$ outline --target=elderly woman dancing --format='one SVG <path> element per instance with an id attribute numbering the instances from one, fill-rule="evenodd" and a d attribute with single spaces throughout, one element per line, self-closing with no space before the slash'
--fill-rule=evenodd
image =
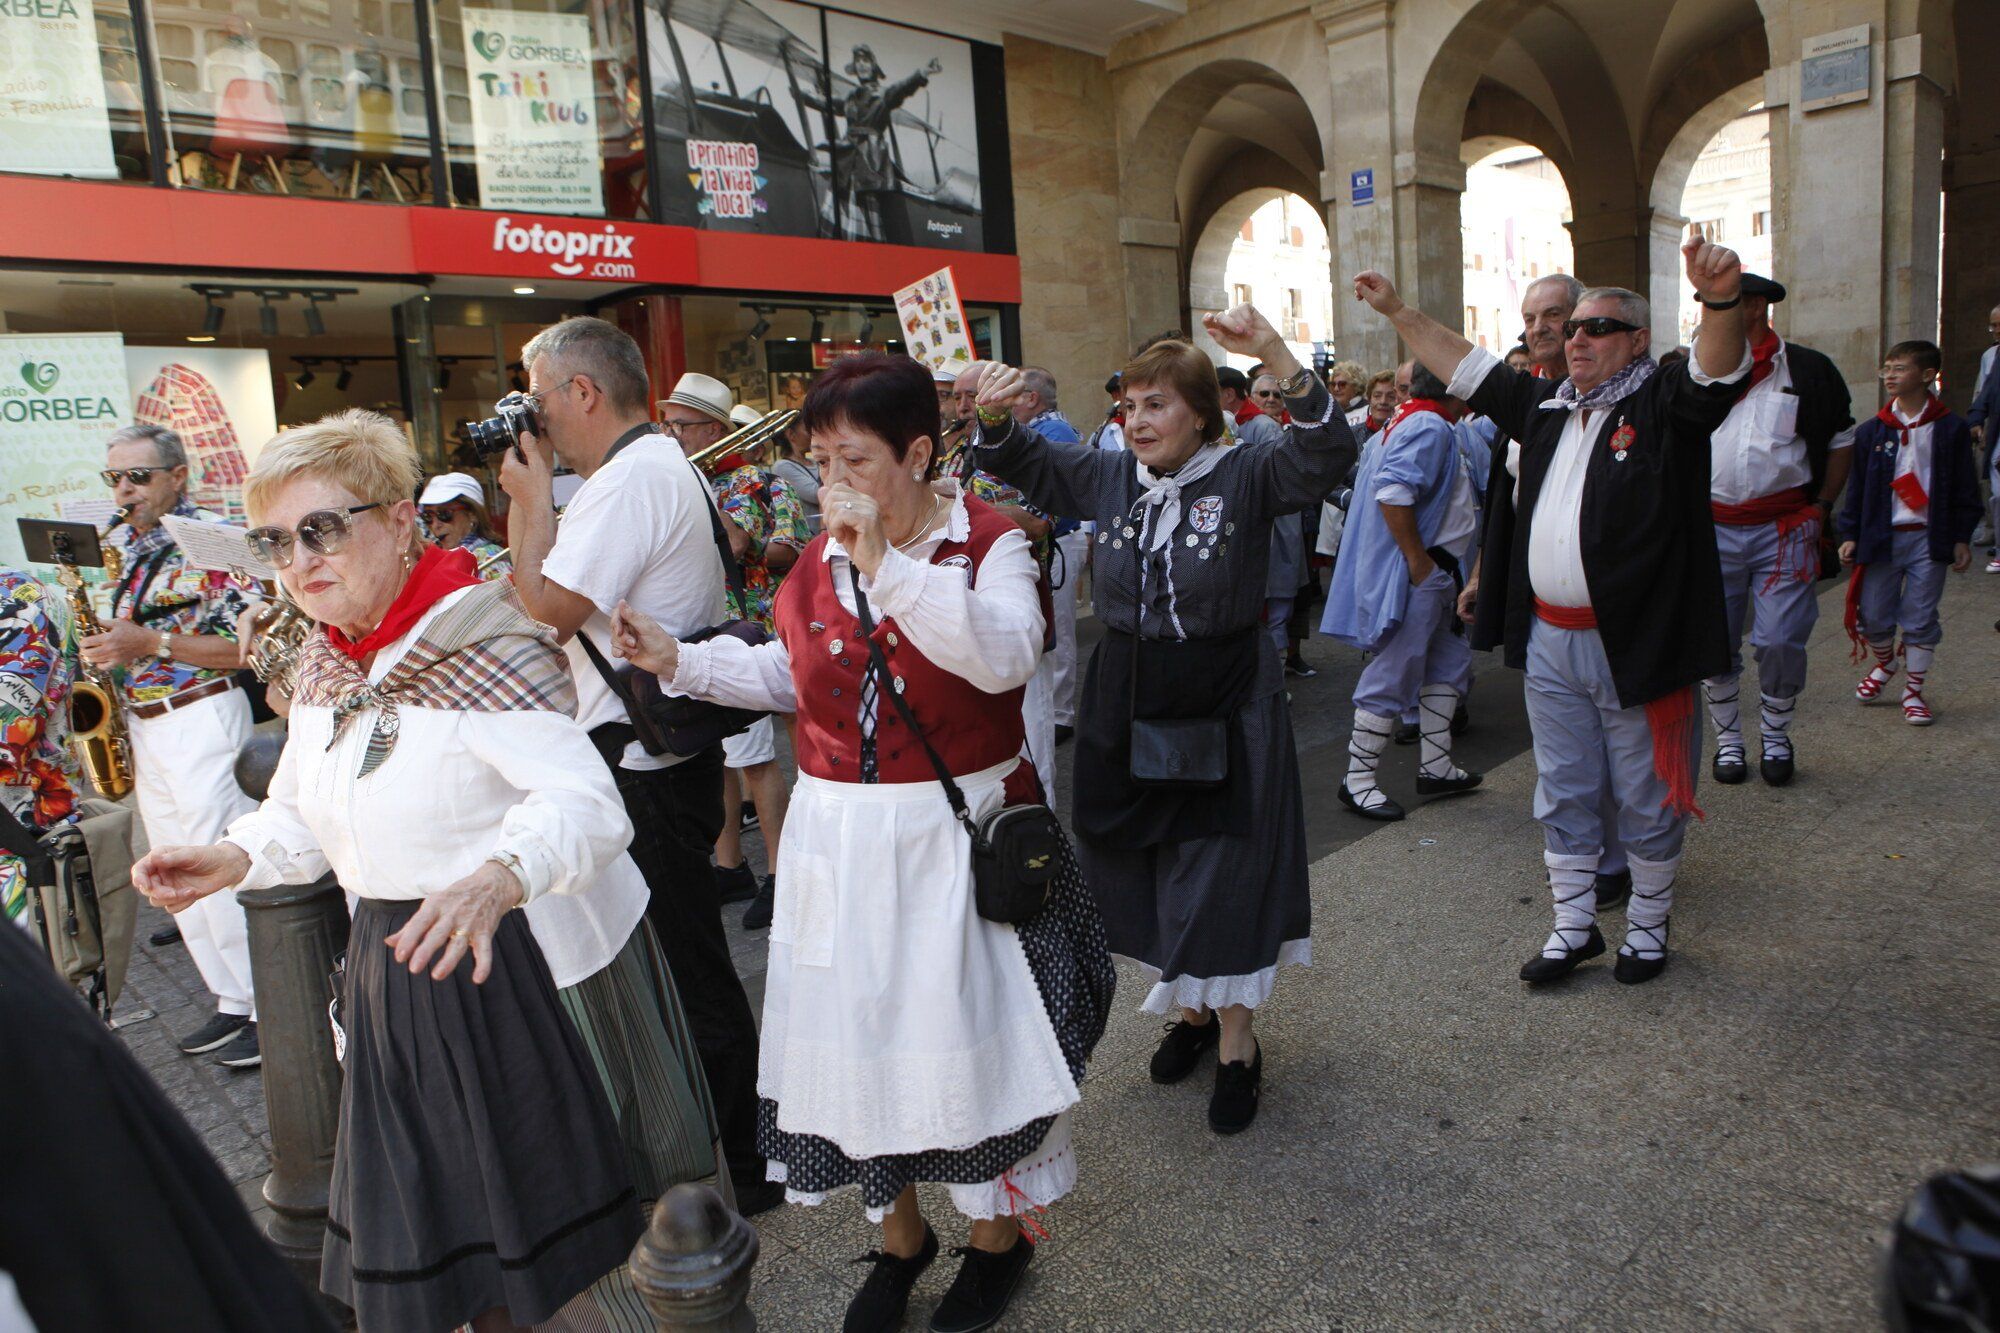
<path id="1" fill-rule="evenodd" d="M 1053 898 L 1026 922 L 1002 925 L 976 910 L 972 840 L 961 820 L 1036 798 L 1035 768 L 1024 760 L 1023 687 L 1036 670 L 1045 627 L 1034 558 L 1020 529 L 979 500 L 929 487 L 939 421 L 930 374 L 909 358 L 870 353 L 843 358 L 814 384 L 804 409 L 827 522 L 777 596 L 777 640 L 755 648 L 728 637 L 678 644 L 643 615 L 620 608 L 617 647 L 675 692 L 745 707 L 795 711 L 800 776 L 779 856 L 759 1073 L 759 1147 L 794 1201 L 810 1203 L 853 1183 L 884 1241 L 845 1318 L 848 1333 L 897 1328 L 915 1280 L 937 1255 L 938 1239 L 917 1209 L 916 1182 L 946 1182 L 954 1207 L 973 1220 L 962 1267 L 929 1325 L 939 1333 L 983 1329 L 1001 1316 L 1033 1251 L 1016 1217 L 1054 1202 L 1073 1188 L 1077 1169 L 1068 1124 L 1087 1056 L 1102 1031 L 1114 979 L 1100 924 L 1065 847 Z"/>
<path id="2" fill-rule="evenodd" d="M 478 582 L 469 553 L 424 547 L 417 534 L 415 455 L 392 421 L 356 410 L 283 434 L 262 452 L 246 484 L 252 547 L 320 626 L 301 651 L 290 737 L 266 800 L 212 846 L 155 848 L 133 871 L 136 885 L 171 911 L 218 890 L 312 880 L 331 868 L 357 901 L 340 998 L 345 1070 L 321 1285 L 355 1310 L 363 1330 L 503 1329 L 549 1320 L 575 1298 L 627 1328 L 637 1304 L 589 1287 L 621 1266 L 641 1227 L 641 1200 L 715 1171 L 713 1119 L 645 913 L 646 888 L 625 850 L 632 831 L 606 768 L 575 720 L 573 682 L 549 631 L 526 617 L 507 581 Z"/>
<path id="3" fill-rule="evenodd" d="M 1151 1075 L 1160 1084 L 1187 1078 L 1207 1048 L 1220 1045 L 1208 1120 L 1216 1133 L 1237 1133 L 1253 1122 L 1261 1089 L 1262 1052 L 1251 1031 L 1253 1010 L 1270 997 L 1280 965 L 1310 962 L 1310 918 L 1299 773 L 1277 650 L 1260 628 L 1272 518 L 1318 504 L 1356 459 L 1356 446 L 1335 402 L 1254 308 L 1241 306 L 1203 321 L 1225 350 L 1256 357 L 1279 377 L 1291 422 L 1278 443 L 1226 446 L 1216 371 L 1205 356 L 1186 342 L 1162 341 L 1141 352 L 1122 374 L 1128 456 L 1048 440 L 1014 421 L 1008 409 L 1024 383 L 1020 370 L 990 369 L 978 393 L 979 463 L 1050 512 L 1096 517 L 1096 608 L 1108 632 L 1086 671 L 1076 746 L 1074 815 L 1087 879 L 1102 911 L 1112 950 L 1140 962 L 1154 984 L 1142 1007 L 1152 1013 L 1181 1012 L 1153 1057 Z"/>

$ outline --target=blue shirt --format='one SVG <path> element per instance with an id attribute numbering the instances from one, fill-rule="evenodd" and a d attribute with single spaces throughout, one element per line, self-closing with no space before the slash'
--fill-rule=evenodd
<path id="1" fill-rule="evenodd" d="M 1406 613 L 1411 589 L 1408 565 L 1389 530 L 1379 504 L 1387 491 L 1391 503 L 1407 503 L 1415 508 L 1420 541 L 1432 546 L 1449 510 L 1462 441 L 1456 426 L 1440 414 L 1418 411 L 1372 439 L 1362 451 L 1341 546 L 1321 627 L 1322 632 L 1365 651 L 1372 651 L 1400 625 Z"/>

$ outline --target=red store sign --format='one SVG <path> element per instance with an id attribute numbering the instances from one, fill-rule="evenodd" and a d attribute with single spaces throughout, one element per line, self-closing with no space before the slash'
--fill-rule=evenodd
<path id="1" fill-rule="evenodd" d="M 694 281 L 698 268 L 693 235 L 685 229 L 648 224 L 542 215 L 503 214 L 468 210 L 412 209 L 413 258 L 421 271 L 430 273 L 632 283 L 680 284 Z"/>

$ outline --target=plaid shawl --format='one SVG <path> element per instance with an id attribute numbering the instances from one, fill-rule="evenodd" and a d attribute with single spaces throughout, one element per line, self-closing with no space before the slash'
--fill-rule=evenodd
<path id="1" fill-rule="evenodd" d="M 461 711 L 553 711 L 574 717 L 577 700 L 567 660 L 549 628 L 529 618 L 508 579 L 475 585 L 434 617 L 418 639 L 379 683 L 370 684 L 364 669 L 333 646 L 323 631 L 314 632 L 301 652 L 295 698 L 301 704 L 329 707 L 335 711 L 330 750 L 356 716 L 372 707 L 377 713 L 357 777 L 366 777 L 380 767 L 392 751 L 399 731 L 398 705 Z"/>

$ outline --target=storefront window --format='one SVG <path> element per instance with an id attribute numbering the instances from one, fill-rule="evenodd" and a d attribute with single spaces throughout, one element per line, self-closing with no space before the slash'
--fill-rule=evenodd
<path id="1" fill-rule="evenodd" d="M 165 116 L 173 150 L 169 176 L 180 186 L 403 203 L 431 200 L 429 122 L 413 5 L 373 0 L 166 0 L 151 7 Z"/>
<path id="2" fill-rule="evenodd" d="M 645 141 L 632 6 L 624 0 L 504 0 L 486 5 L 440 0 L 433 12 L 452 202 L 494 210 L 635 218 L 648 218 Z"/>
<path id="3" fill-rule="evenodd" d="M 148 179 L 150 167 L 141 78 L 130 8 L 121 0 L 108 0 L 93 7 L 84 0 L 60 3 L 0 6 L 0 171 L 101 179 Z"/>

